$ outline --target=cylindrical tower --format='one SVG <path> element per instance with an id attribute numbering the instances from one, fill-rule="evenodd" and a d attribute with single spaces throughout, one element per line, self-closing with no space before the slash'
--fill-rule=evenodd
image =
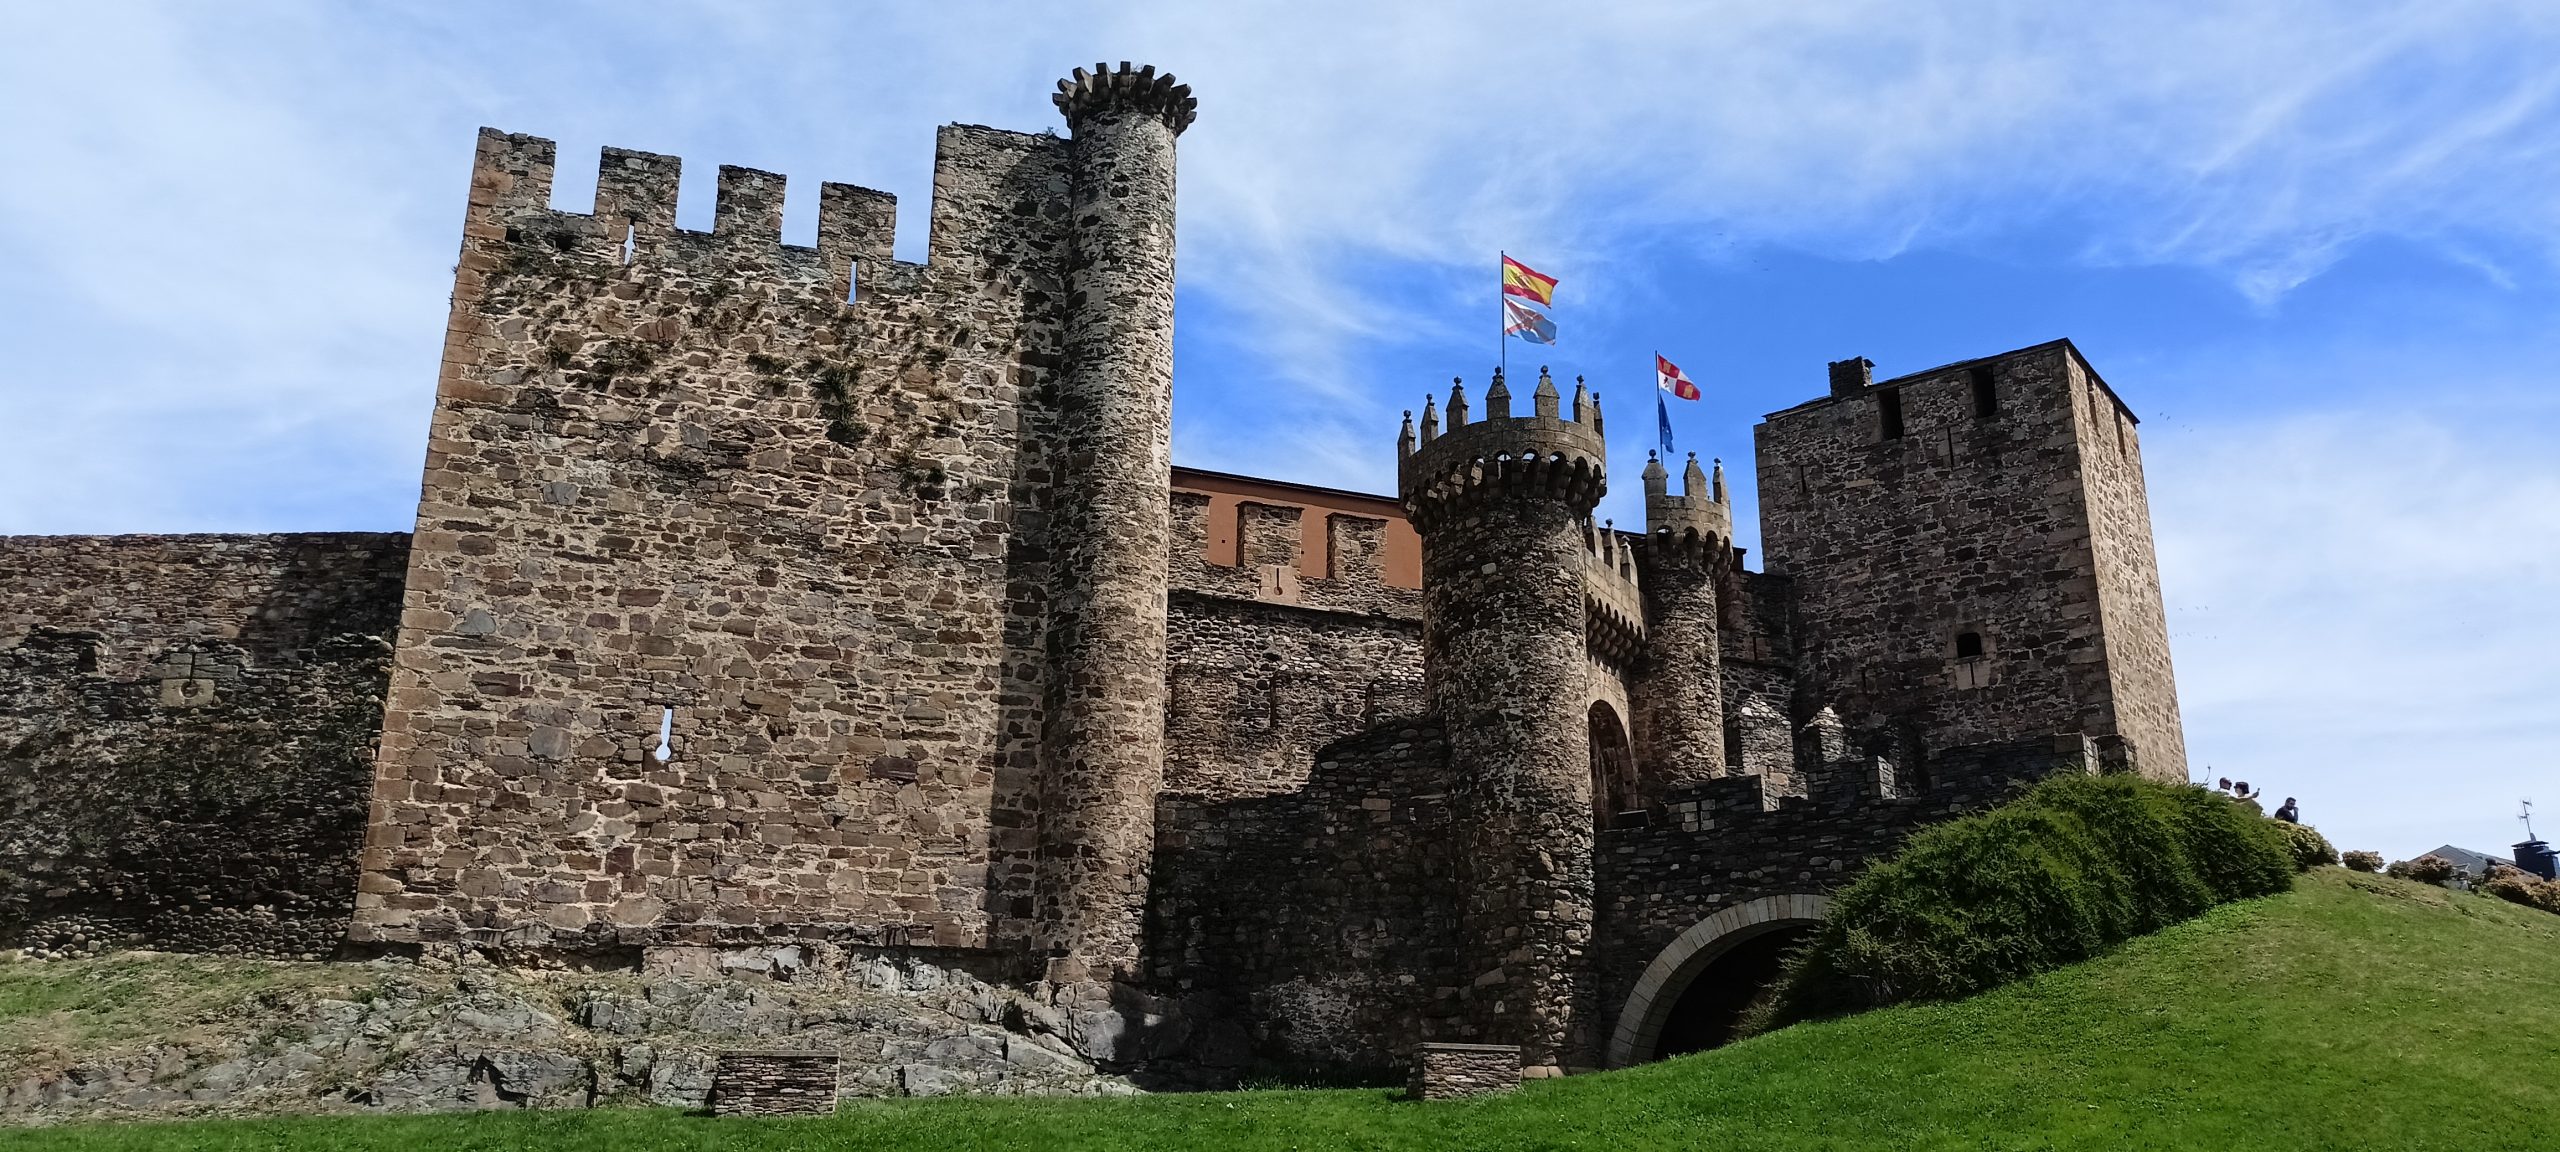
<path id="1" fill-rule="evenodd" d="M 1591 1007 L 1586 965 L 1595 899 L 1589 738 L 1584 523 L 1605 490 L 1605 453 L 1597 409 L 1578 392 L 1568 413 L 1543 369 L 1529 415 L 1509 416 L 1509 392 L 1497 373 L 1483 420 L 1469 424 L 1463 384 L 1451 388 L 1445 433 L 1428 407 L 1420 439 L 1400 452 L 1400 496 L 1423 545 L 1425 683 L 1432 711 L 1446 727 L 1459 788 L 1469 1011 L 1471 1038 L 1518 1045 L 1532 1067 L 1580 1063 Z"/>
<path id="2" fill-rule="evenodd" d="M 1049 625 L 1054 689 L 1048 714 L 1037 883 L 1037 919 L 1051 979 L 1069 983 L 1110 981 L 1136 972 L 1163 759 L 1175 231 L 1175 140 L 1194 118 L 1196 101 L 1172 76 L 1122 63 L 1117 71 L 1076 69 L 1054 99 L 1071 127 L 1071 218 L 1066 270 L 1065 357 L 1058 398 L 1062 443 L 1052 540 L 1055 584 Z"/>
<path id="3" fill-rule="evenodd" d="M 1647 531 L 1642 557 L 1648 640 L 1643 668 L 1634 688 L 1638 769 L 1649 797 L 1725 774 L 1718 591 L 1730 563 L 1732 512 L 1719 461 L 1710 483 L 1692 454 L 1684 470 L 1682 494 L 1669 494 L 1667 472 L 1659 459 L 1650 459 L 1644 473 Z"/>

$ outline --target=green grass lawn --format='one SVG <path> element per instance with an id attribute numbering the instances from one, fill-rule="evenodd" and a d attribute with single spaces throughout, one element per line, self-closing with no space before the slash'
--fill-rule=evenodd
<path id="1" fill-rule="evenodd" d="M 2457 1149 L 2480 1152 L 2560 1146 L 2560 916 L 2331 867 L 2307 875 L 2294 893 L 2223 908 L 2090 962 L 1959 1003 L 1892 1009 L 1778 1032 L 1716 1051 L 1637 1069 L 1530 1084 L 1516 1095 L 1486 1101 L 1410 1104 L 1381 1091 L 1250 1092 L 1105 1100 L 955 1099 L 850 1103 L 833 1119 L 738 1121 L 647 1111 L 326 1118 L 92 1126 L 0 1133 L 11 1152 L 69 1149 L 584 1149 L 643 1152 L 665 1149 L 1782 1149 L 1863 1148 Z"/>

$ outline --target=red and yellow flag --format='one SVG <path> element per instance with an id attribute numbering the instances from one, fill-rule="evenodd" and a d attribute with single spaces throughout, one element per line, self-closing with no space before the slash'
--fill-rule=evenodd
<path id="1" fill-rule="evenodd" d="M 1544 275 L 1505 255 L 1501 257 L 1504 294 L 1526 298 L 1551 307 L 1556 278 Z"/>

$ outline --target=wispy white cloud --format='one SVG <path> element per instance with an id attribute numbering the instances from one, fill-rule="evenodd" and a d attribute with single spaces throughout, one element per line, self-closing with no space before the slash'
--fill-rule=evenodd
<path id="1" fill-rule="evenodd" d="M 1421 382 L 1375 379 L 1383 351 L 1480 347 L 1481 285 L 1496 246 L 1534 254 L 1596 312 L 1646 291 L 1649 253 L 1667 247 L 1729 255 L 1779 248 L 1845 261 L 1951 249 L 2052 263 L 2202 268 L 2268 308 L 2377 238 L 2478 268 L 2505 293 L 2550 282 L 2560 240 L 2560 8 L 2537 0 L 2254 0 L 2055 5 L 2040 0 L 1637 3 L 1008 3 L 907 7 L 676 2 L 376 7 L 246 1 L 19 6 L 0 55 L 0 439 L 0 532 L 404 526 L 415 483 L 473 127 L 486 123 L 561 140 L 560 202 L 578 207 L 602 143 L 685 155 L 684 220 L 707 223 L 712 166 L 747 163 L 796 177 L 785 232 L 807 235 L 815 180 L 849 179 L 902 193 L 901 253 L 922 255 L 933 124 L 954 120 L 1035 129 L 1055 123 L 1046 84 L 1073 63 L 1134 58 L 1172 68 L 1201 92 L 1202 122 L 1183 140 L 1183 290 L 1222 374 L 1186 367 L 1179 442 L 1188 459 L 1333 483 L 1384 486 L 1383 430 Z M 2181 671 L 2198 758 L 2342 802 L 2343 837 L 2406 853 L 2550 762 L 2554 583 L 2550 410 L 2517 403 L 2540 383 L 2506 376 L 2497 403 L 2146 425 Z M 2217 383 L 2175 365 L 2183 337 L 2170 332 L 2127 358 L 2185 411 L 2212 410 Z M 2416 332 L 2341 376 L 2456 378 Z M 2280 348 L 2228 374 L 2304 371 Z"/>
<path id="2" fill-rule="evenodd" d="M 2548 655 L 2560 646 L 2560 453 L 2560 404 L 2535 394 L 2464 391 L 2427 406 L 2314 412 L 2195 428 L 2145 441 L 2172 633 L 2193 764 L 2303 798 L 2308 816 L 2348 844 L 2409 856 L 2452 838 L 2487 850 L 2519 838 L 2509 800 L 2549 788 L 2560 760 L 2560 667 Z M 2482 407 L 2504 415 L 2491 430 L 2460 417 Z"/>

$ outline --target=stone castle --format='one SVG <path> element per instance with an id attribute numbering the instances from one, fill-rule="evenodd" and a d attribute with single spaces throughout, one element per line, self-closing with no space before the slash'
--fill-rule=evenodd
<path id="1" fill-rule="evenodd" d="M 926 261 L 895 260 L 889 194 L 824 183 L 814 248 L 781 243 L 782 176 L 723 166 L 710 232 L 676 228 L 677 158 L 606 148 L 591 213 L 551 209 L 552 143 L 484 130 L 475 159 L 414 533 L 0 538 L 0 945 L 72 931 L 165 947 L 307 957 L 441 949 L 600 965 L 676 966 L 726 951 L 806 945 L 925 961 L 1039 993 L 1078 1050 L 1107 1068 L 1381 1070 L 1432 1040 L 1517 1045 L 1531 1075 L 1624 1064 L 1714 1043 L 1837 886 L 1916 828 L 2057 771 L 2187 774 L 2133 416 L 2067 340 L 1876 382 L 1865 359 L 1830 364 L 1828 391 L 1757 426 L 1762 569 L 1745 567 L 1721 467 L 1648 460 L 1643 532 L 1593 522 L 1609 473 L 1599 399 L 1547 377 L 1456 384 L 1393 435 L 1401 483 L 1393 499 L 1172 467 L 1175 150 L 1196 103 L 1171 76 L 1121 65 L 1060 83 L 1067 136 L 948 125 L 939 134 Z"/>

